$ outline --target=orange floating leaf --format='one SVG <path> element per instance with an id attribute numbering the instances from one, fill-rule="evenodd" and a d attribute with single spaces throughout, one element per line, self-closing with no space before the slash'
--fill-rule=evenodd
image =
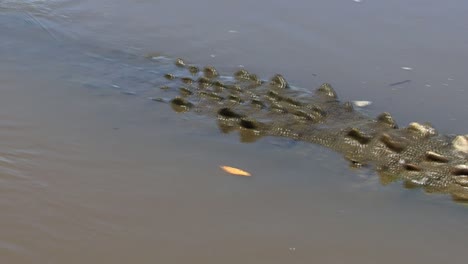
<path id="1" fill-rule="evenodd" d="M 249 172 L 236 168 L 228 166 L 220 166 L 220 168 L 224 170 L 226 172 L 233 175 L 242 176 L 251 176 L 251 174 Z"/>

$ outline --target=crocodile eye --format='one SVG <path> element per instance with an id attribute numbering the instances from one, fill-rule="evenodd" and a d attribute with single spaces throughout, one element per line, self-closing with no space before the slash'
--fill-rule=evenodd
<path id="1" fill-rule="evenodd" d="M 421 171 L 422 169 L 416 165 L 412 164 L 404 164 L 404 168 L 408 171 Z"/>
<path id="2" fill-rule="evenodd" d="M 449 159 L 446 157 L 440 154 L 431 151 L 427 151 L 425 155 L 426 160 L 429 161 L 440 163 L 445 163 L 449 162 Z"/>

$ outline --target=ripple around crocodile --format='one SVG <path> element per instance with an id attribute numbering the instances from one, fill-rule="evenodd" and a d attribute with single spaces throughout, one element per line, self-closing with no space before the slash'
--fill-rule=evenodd
<path id="1" fill-rule="evenodd" d="M 195 66 L 186 64 L 182 59 L 177 59 L 175 63 L 178 69 L 176 73 L 165 73 L 164 77 L 168 80 L 168 84 L 160 87 L 163 91 L 177 94 L 172 100 L 166 100 L 176 112 L 193 112 L 216 117 L 220 130 L 224 133 L 239 131 L 241 142 L 252 142 L 264 136 L 282 137 L 319 144 L 340 153 L 355 166 L 370 165 L 380 174 L 383 185 L 398 180 L 403 180 L 408 187 L 420 186 L 430 193 L 449 193 L 456 202 L 468 202 L 468 135 L 451 136 L 438 134 L 436 130 L 428 124 L 412 123 L 401 129 L 389 113 L 383 113 L 375 118 L 371 118 L 355 110 L 352 103 L 339 101 L 336 93 L 330 84 L 324 83 L 313 93 L 291 87 L 282 75 L 277 74 L 269 81 L 262 80 L 256 75 L 242 69 L 229 76 L 222 76 L 211 65 L 201 69 Z M 166 101 L 161 98 L 154 98 L 155 101 Z"/>

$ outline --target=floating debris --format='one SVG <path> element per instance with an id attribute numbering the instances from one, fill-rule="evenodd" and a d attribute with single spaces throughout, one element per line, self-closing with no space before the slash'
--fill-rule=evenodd
<path id="1" fill-rule="evenodd" d="M 236 30 L 230 30 L 227 32 L 232 33 L 238 33 L 238 31 Z"/>
<path id="2" fill-rule="evenodd" d="M 401 67 L 401 69 L 409 71 L 412 71 L 414 69 L 410 67 Z"/>
<path id="3" fill-rule="evenodd" d="M 373 103 L 370 101 L 353 101 L 353 104 L 358 107 L 365 107 L 370 105 Z"/>
<path id="4" fill-rule="evenodd" d="M 249 172 L 236 168 L 228 166 L 220 166 L 221 169 L 230 174 L 240 176 L 251 176 L 251 174 Z"/>
<path id="5" fill-rule="evenodd" d="M 389 86 L 396 86 L 401 85 L 406 83 L 410 83 L 412 81 L 410 80 L 406 80 L 402 81 L 389 84 Z"/>

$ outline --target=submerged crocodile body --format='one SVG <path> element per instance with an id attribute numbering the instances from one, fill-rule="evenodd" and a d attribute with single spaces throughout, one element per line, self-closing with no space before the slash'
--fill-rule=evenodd
<path id="1" fill-rule="evenodd" d="M 182 59 L 176 59 L 176 65 L 187 70 L 173 74 L 165 74 L 168 84 L 160 88 L 164 90 L 179 93 L 170 102 L 173 109 L 178 112 L 191 111 L 216 117 L 221 131 L 225 133 L 239 131 L 242 142 L 251 142 L 263 136 L 274 136 L 315 143 L 332 149 L 340 153 L 355 166 L 369 165 L 374 167 L 385 183 L 403 179 L 408 187 L 421 186 L 428 192 L 451 194 L 455 201 L 468 201 L 468 135 L 440 135 L 428 124 L 412 123 L 400 129 L 389 113 L 383 113 L 374 119 L 356 111 L 350 102 L 340 102 L 333 88 L 328 84 L 323 84 L 314 93 L 292 88 L 280 74 L 276 75 L 269 81 L 264 81 L 243 69 L 236 72 L 232 77 L 220 76 L 214 68 L 209 66 L 202 69 L 188 65 Z"/>

